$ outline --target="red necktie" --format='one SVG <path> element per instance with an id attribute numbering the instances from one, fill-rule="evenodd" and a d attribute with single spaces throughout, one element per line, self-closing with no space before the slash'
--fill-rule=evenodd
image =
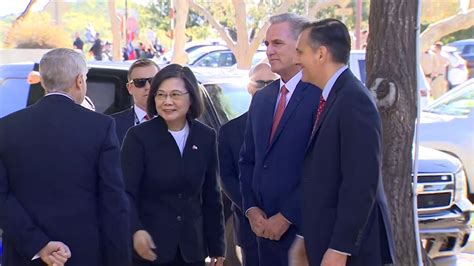
<path id="1" fill-rule="evenodd" d="M 281 89 L 280 97 L 275 114 L 272 126 L 271 134 L 270 139 L 270 143 L 275 133 L 279 123 L 283 115 L 286 103 L 286 95 L 288 92 L 288 90 L 284 84 Z"/>
<path id="2" fill-rule="evenodd" d="M 147 121 L 150 120 L 148 114 L 144 116 L 143 119 L 143 120 Z"/>
<path id="3" fill-rule="evenodd" d="M 311 139 L 313 138 L 316 130 L 316 125 L 317 125 L 321 115 L 324 109 L 326 101 L 325 100 L 323 96 L 321 95 L 317 111 L 316 118 L 316 119 L 313 126 L 311 134 Z"/>
<path id="4" fill-rule="evenodd" d="M 315 124 L 316 125 L 319 120 L 322 113 L 324 109 L 326 101 L 325 100 L 323 96 L 321 95 L 317 111 L 317 114 Z"/>

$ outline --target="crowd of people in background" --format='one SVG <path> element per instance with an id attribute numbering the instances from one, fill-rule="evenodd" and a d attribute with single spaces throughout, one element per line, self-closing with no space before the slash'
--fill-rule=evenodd
<path id="1" fill-rule="evenodd" d="M 80 32 L 76 32 L 72 47 L 79 51 L 84 52 L 85 45 L 87 42 L 91 45 L 89 50 L 86 52 L 96 61 L 113 61 L 112 50 L 112 43 L 108 41 L 102 41 L 98 32 L 93 31 L 94 35 L 93 37 L 89 36 L 92 34 L 89 28 L 86 32 L 86 43 L 84 41 L 81 37 Z M 136 45 L 130 40 L 126 46 L 122 47 L 121 51 L 122 61 L 141 59 L 146 58 L 151 59 L 160 57 L 165 51 L 164 47 L 160 44 L 159 40 L 155 38 L 150 44 L 146 44 L 141 41 L 136 42 Z"/>

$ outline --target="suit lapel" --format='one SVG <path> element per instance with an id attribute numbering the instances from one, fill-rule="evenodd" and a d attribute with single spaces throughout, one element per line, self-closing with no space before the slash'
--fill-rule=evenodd
<path id="1" fill-rule="evenodd" d="M 273 144 L 278 138 L 281 132 L 285 126 L 292 114 L 300 103 L 303 98 L 305 90 L 307 89 L 307 84 L 306 84 L 301 81 L 300 80 L 294 91 L 292 96 L 291 97 L 289 102 L 284 111 L 283 115 L 277 128 L 274 136 L 271 143 L 270 142 L 269 149 Z M 272 121 L 273 123 L 273 118 Z"/>
<path id="2" fill-rule="evenodd" d="M 269 142 L 273 120 L 274 113 L 277 99 L 279 91 L 279 80 L 278 80 L 268 85 L 271 86 L 268 90 L 264 88 L 264 89 L 258 93 L 264 93 L 263 97 L 262 106 L 257 107 L 256 115 L 261 118 L 258 119 L 255 132 L 258 132 L 257 135 L 260 138 L 258 142 L 255 142 L 263 146 L 258 148 L 261 150 L 267 150 L 269 146 Z M 261 114 L 257 113 L 261 112 Z"/>
<path id="3" fill-rule="evenodd" d="M 316 137 L 329 112 L 331 112 L 331 110 L 333 106 L 337 99 L 338 94 L 343 85 L 349 76 L 350 75 L 347 69 L 338 77 L 330 93 L 320 118 L 315 126 L 315 128 L 312 133 L 308 146 L 311 144 Z"/>
<path id="4" fill-rule="evenodd" d="M 128 116 L 127 121 L 129 121 L 130 128 L 131 127 L 136 125 L 135 116 L 136 116 L 135 113 L 134 107 L 132 106 L 129 111 L 129 115 Z"/>

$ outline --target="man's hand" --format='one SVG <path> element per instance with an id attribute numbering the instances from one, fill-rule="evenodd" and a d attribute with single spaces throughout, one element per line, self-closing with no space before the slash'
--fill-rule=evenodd
<path id="1" fill-rule="evenodd" d="M 209 266 L 223 266 L 224 264 L 224 262 L 225 258 L 223 257 L 212 257 Z"/>
<path id="2" fill-rule="evenodd" d="M 156 249 L 156 247 L 152 239 L 152 238 L 147 231 L 143 230 L 139 230 L 134 233 L 133 238 L 133 244 L 134 248 L 138 255 L 144 259 L 149 261 L 153 261 L 156 260 L 156 253 L 152 250 Z"/>
<path id="3" fill-rule="evenodd" d="M 252 231 L 259 237 L 263 237 L 264 228 L 266 220 L 266 215 L 260 208 L 256 207 L 252 207 L 247 213 L 247 216 L 249 220 L 251 227 Z"/>
<path id="4" fill-rule="evenodd" d="M 57 241 L 50 241 L 49 243 L 40 250 L 38 254 L 42 261 L 46 263 L 47 265 L 60 266 L 64 265 L 69 258 L 71 257 L 71 253 L 68 246 L 61 242 Z"/>
<path id="5" fill-rule="evenodd" d="M 287 231 L 290 225 L 290 224 L 286 218 L 280 213 L 279 213 L 275 215 L 266 220 L 264 228 L 263 237 L 264 237 L 271 240 L 280 240 L 281 236 Z"/>
<path id="6" fill-rule="evenodd" d="M 323 257 L 323 259 L 321 263 L 321 266 L 345 266 L 347 261 L 347 256 L 334 251 L 335 250 L 328 249 L 325 253 Z"/>
<path id="7" fill-rule="evenodd" d="M 294 241 L 289 251 L 289 266 L 309 266 L 309 263 L 307 258 L 306 251 L 304 243 L 304 239 L 301 237 L 297 236 Z"/>

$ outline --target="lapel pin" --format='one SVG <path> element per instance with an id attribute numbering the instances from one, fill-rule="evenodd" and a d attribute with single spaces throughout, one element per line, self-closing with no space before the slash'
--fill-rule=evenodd
<path id="1" fill-rule="evenodd" d="M 193 145 L 192 148 L 193 150 L 197 150 L 199 148 L 195 145 Z"/>

